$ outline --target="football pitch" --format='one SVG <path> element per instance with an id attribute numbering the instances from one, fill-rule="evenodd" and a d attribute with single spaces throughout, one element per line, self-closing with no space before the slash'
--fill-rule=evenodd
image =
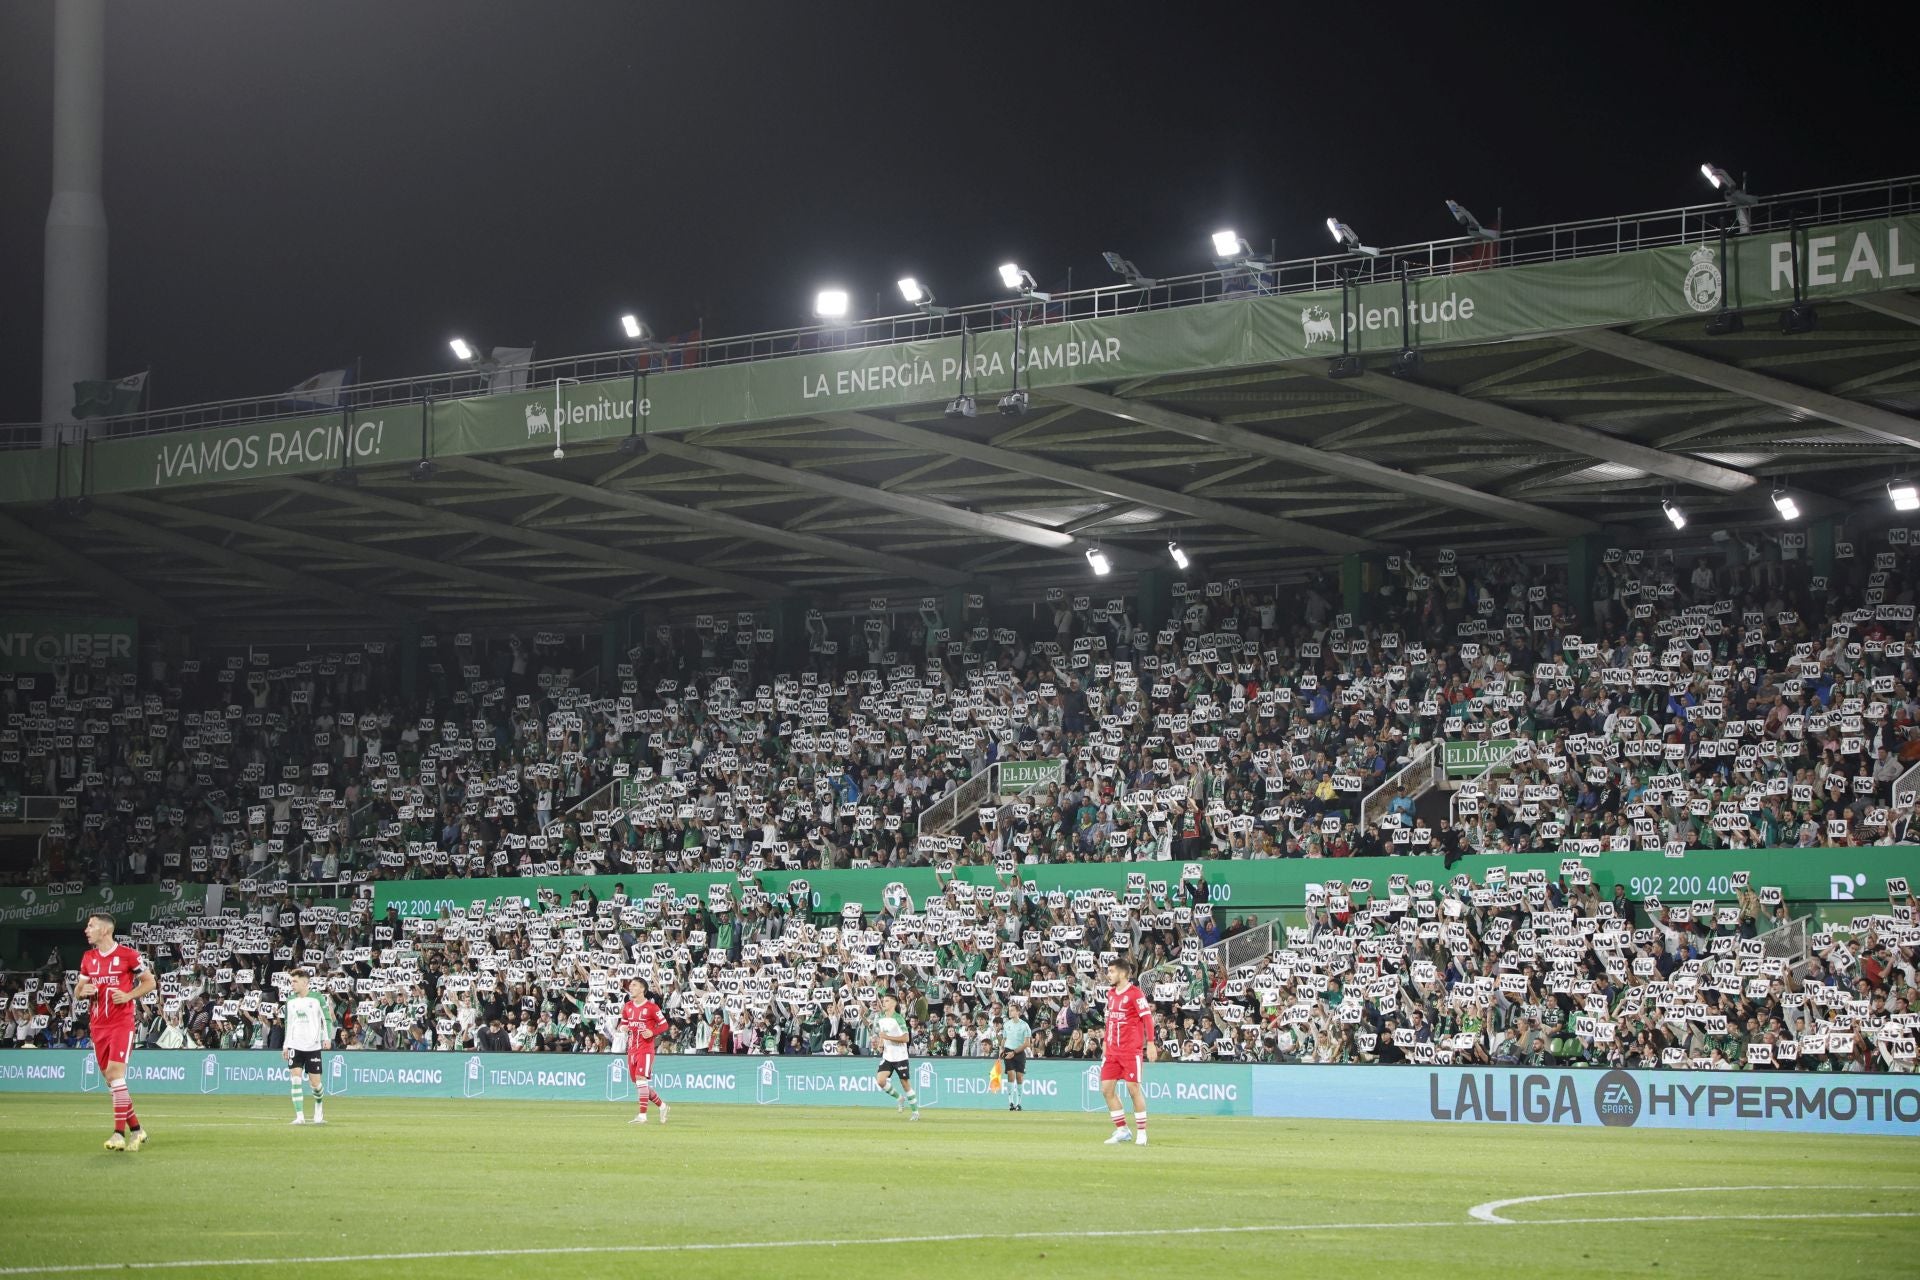
<path id="1" fill-rule="evenodd" d="M 101 1097 L 0 1097 L 0 1275 L 67 1275 L 139 1269 L 217 1277 L 584 1277 L 650 1275 L 830 1277 L 1042 1274 L 1085 1277 L 1286 1274 L 1378 1276 L 1388 1267 L 1416 1275 L 1920 1275 L 1920 1145 L 1897 1138 L 1168 1117 L 1152 1121 L 1152 1146 L 1107 1146 L 1105 1117 L 929 1111 L 918 1124 L 881 1110 L 678 1106 L 669 1125 L 630 1126 L 625 1106 L 335 1099 L 326 1127 L 289 1127 L 290 1108 L 273 1100 L 151 1096 L 135 1100 L 154 1140 L 138 1154 L 102 1151 L 109 1113 Z"/>

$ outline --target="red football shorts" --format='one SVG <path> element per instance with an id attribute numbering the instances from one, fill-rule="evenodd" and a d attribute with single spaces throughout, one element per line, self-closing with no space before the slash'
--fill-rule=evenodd
<path id="1" fill-rule="evenodd" d="M 1100 1078 L 1102 1082 L 1111 1080 L 1139 1084 L 1141 1079 L 1141 1060 L 1138 1056 L 1125 1059 L 1106 1058 L 1102 1061 Z"/>
<path id="2" fill-rule="evenodd" d="M 132 1045 L 135 1028 L 130 1022 L 120 1026 L 98 1029 L 90 1028 L 90 1034 L 98 1066 L 104 1071 L 110 1062 L 127 1064 Z"/>
<path id="3" fill-rule="evenodd" d="M 651 1078 L 654 1053 L 650 1050 L 642 1053 L 630 1052 L 627 1056 L 630 1078 L 635 1082 Z"/>

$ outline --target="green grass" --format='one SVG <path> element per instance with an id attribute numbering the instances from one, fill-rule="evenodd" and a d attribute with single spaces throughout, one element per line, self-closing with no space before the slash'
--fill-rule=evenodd
<path id="1" fill-rule="evenodd" d="M 1103 1147 L 1104 1117 L 931 1111 L 916 1125 L 883 1111 L 682 1105 L 669 1128 L 628 1126 L 625 1106 L 336 1099 L 328 1127 L 291 1129 L 284 1101 L 150 1096 L 136 1100 L 155 1139 L 142 1153 L 106 1154 L 104 1097 L 0 1098 L 0 1272 L 86 1263 L 256 1259 L 257 1265 L 182 1270 L 226 1277 L 581 1277 L 655 1275 L 822 1277 L 1045 1274 L 1096 1277 L 1286 1274 L 1554 1275 L 1915 1275 L 1920 1262 L 1920 1143 L 1894 1138 L 1159 1117 L 1150 1148 Z M 1497 1199 L 1585 1191 L 1757 1186 L 1797 1188 L 1569 1199 L 1503 1209 L 1519 1226 L 1472 1223 L 1468 1208 Z M 571 1248 L 600 1252 L 394 1261 L 363 1258 L 378 1253 Z M 618 1247 L 772 1241 L 846 1242 L 775 1248 L 617 1252 Z M 1249 1226 L 1306 1229 L 1076 1238 L 1076 1233 Z M 870 1244 L 877 1237 L 942 1236 L 964 1240 Z M 1695 1214 L 1699 1221 L 1625 1222 L 1617 1218 Z M 1902 1217 L 1797 1217 L 1785 1215 L 1914 1214 Z"/>

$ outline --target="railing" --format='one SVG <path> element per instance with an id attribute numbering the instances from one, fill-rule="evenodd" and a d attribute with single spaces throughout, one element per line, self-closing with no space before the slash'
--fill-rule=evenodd
<path id="1" fill-rule="evenodd" d="M 366 835 L 368 818 L 378 801 L 370 799 L 352 810 L 348 816 L 344 844 L 350 844 Z"/>
<path id="2" fill-rule="evenodd" d="M 1418 279 L 1494 268 L 1625 253 L 1716 237 L 1731 210 L 1717 202 L 1505 231 L 1495 243 L 1460 237 L 1381 249 L 1376 257 L 1343 253 L 1277 262 L 1258 261 L 1157 280 L 1147 287 L 1113 285 L 1054 293 L 1048 302 L 1016 298 L 953 308 L 944 315 L 890 315 L 839 327 L 811 326 L 536 361 L 525 366 L 527 389 L 567 381 L 590 381 L 701 366 L 740 363 L 823 350 L 857 349 L 983 331 L 1023 322 L 1052 323 L 1204 304 L 1230 297 L 1305 292 L 1399 280 L 1403 271 Z M 1751 233 L 1920 210 L 1920 175 L 1758 197 L 1746 212 Z M 314 415 L 317 410 L 281 392 L 87 421 L 86 434 L 97 440 Z M 365 383 L 341 389 L 342 418 L 360 411 L 488 394 L 490 374 L 471 369 Z M 0 449 L 36 447 L 49 443 L 46 423 L 0 425 Z"/>
<path id="3" fill-rule="evenodd" d="M 1809 951 L 1808 936 L 1805 919 L 1798 917 L 1792 917 L 1759 936 L 1764 956 L 1769 959 L 1785 959 L 1796 976 L 1803 972 L 1808 962 Z"/>
<path id="4" fill-rule="evenodd" d="M 1277 921 L 1270 921 L 1232 937 L 1224 938 L 1220 944 L 1218 953 L 1221 969 L 1230 973 L 1263 960 L 1273 952 Z"/>
<path id="5" fill-rule="evenodd" d="M 17 812 L 0 818 L 0 822 L 41 823 L 50 823 L 60 820 L 63 807 L 73 804 L 72 798 L 59 795 L 34 794 L 18 796 Z"/>
<path id="6" fill-rule="evenodd" d="M 921 836 L 946 834 L 985 804 L 985 798 L 993 795 L 997 786 L 998 762 L 983 769 L 977 769 L 973 775 L 923 810 L 917 820 L 917 834 Z"/>
<path id="7" fill-rule="evenodd" d="M 1380 818 L 1393 799 L 1394 788 L 1408 786 L 1408 798 L 1416 800 L 1437 786 L 1444 773 L 1444 754 L 1441 739 L 1435 739 L 1416 751 L 1405 766 L 1364 797 L 1360 807 L 1358 826 L 1364 831 Z"/>
<path id="8" fill-rule="evenodd" d="M 612 799 L 616 795 L 619 783 L 627 779 L 613 779 L 599 788 L 578 800 L 564 812 L 568 814 L 585 814 L 590 815 L 612 806 Z"/>
<path id="9" fill-rule="evenodd" d="M 1486 799 L 1486 784 L 1495 770 L 1509 765 L 1516 751 L 1517 745 L 1495 755 L 1478 775 L 1462 782 L 1449 799 L 1449 822 L 1457 827 L 1459 820 L 1459 803 L 1462 798 Z"/>
<path id="10" fill-rule="evenodd" d="M 1894 781 L 1891 791 L 1891 803 L 1895 809 L 1910 807 L 1920 801 L 1920 762 L 1916 762 L 1904 772 Z"/>

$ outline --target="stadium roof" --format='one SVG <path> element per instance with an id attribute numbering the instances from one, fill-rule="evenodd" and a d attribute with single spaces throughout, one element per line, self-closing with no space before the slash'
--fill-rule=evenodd
<path id="1" fill-rule="evenodd" d="M 1169 564 L 1164 544 L 1175 540 L 1213 576 L 1258 574 L 1400 548 L 1557 546 L 1579 534 L 1609 534 L 1642 545 L 1667 532 L 1660 500 L 1685 507 L 1689 534 L 1778 522 L 1768 498 L 1784 482 L 1810 517 L 1885 508 L 1885 482 L 1920 464 L 1920 276 L 1920 180 L 1904 179 L 1779 197 L 1751 209 L 1752 232 L 1721 240 L 1721 205 L 1385 250 L 1378 256 L 1235 264 L 1176 280 L 808 331 L 542 362 L 528 368 L 371 384 L 338 413 L 252 400 L 108 421 L 90 446 L 0 453 L 0 591 L 15 609 L 120 613 L 261 638 L 381 625 L 455 628 L 568 624 L 648 609 L 674 614 L 761 607 L 777 599 L 902 600 L 962 587 L 1024 601 L 1052 585 L 1091 586 L 1085 551 L 1098 544 L 1121 575 Z M 994 412 L 1020 365 L 1031 406 L 1017 418 Z M 1817 314 L 1810 331 L 1782 332 L 1797 293 Z M 942 411 L 962 390 L 974 394 L 978 417 Z M 1341 355 L 1359 356 L 1359 376 L 1335 376 Z M 436 474 L 415 481 L 424 437 Z M 1419 361 L 1396 376 L 1403 347 Z"/>

